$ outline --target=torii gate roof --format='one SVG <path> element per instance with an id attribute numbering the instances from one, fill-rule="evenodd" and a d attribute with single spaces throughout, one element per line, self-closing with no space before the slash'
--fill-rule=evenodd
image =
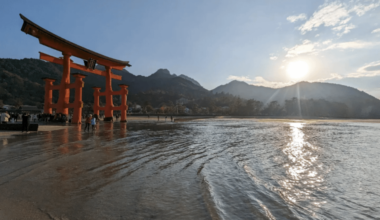
<path id="1" fill-rule="evenodd" d="M 19 15 L 24 21 L 21 31 L 25 32 L 25 33 L 35 37 L 39 39 L 40 44 L 44 45 L 62 52 L 70 53 L 74 56 L 85 60 L 96 59 L 98 64 L 111 67 L 114 69 L 122 70 L 127 66 L 131 66 L 128 61 L 123 61 L 111 58 L 95 52 L 83 47 L 69 41 L 50 32 L 31 21 L 21 14 Z"/>

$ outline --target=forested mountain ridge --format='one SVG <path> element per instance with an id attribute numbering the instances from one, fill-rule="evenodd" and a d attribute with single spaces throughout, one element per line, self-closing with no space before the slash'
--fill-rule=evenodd
<path id="1" fill-rule="evenodd" d="M 63 67 L 60 65 L 36 59 L 25 59 L 20 60 L 14 59 L 0 59 L 0 100 L 8 104 L 13 104 L 17 100 L 21 100 L 23 104 L 36 105 L 42 105 L 44 96 L 44 82 L 41 78 L 46 77 L 58 79 L 54 84 L 59 84 L 62 75 Z M 112 70 L 113 73 L 122 76 L 122 81 L 112 80 L 112 85 L 114 92 L 120 89 L 118 84 L 126 84 L 130 85 L 129 89 L 129 100 L 138 99 L 136 96 L 143 95 L 149 93 L 149 100 L 152 104 L 157 105 L 167 99 L 174 101 L 182 97 L 192 99 L 197 97 L 201 97 L 209 95 L 209 91 L 182 76 L 172 75 L 167 69 L 160 69 L 148 77 L 137 75 L 133 75 L 124 69 L 122 70 Z M 81 73 L 88 76 L 84 79 L 85 85 L 83 89 L 83 101 L 86 103 L 93 103 L 93 86 L 105 88 L 105 77 L 78 70 L 72 68 L 70 73 Z M 53 101 L 57 100 L 58 96 L 57 92 L 53 92 Z M 97 66 L 97 69 L 104 70 L 104 66 Z M 119 97 L 115 97 L 115 102 L 120 101 Z M 75 78 L 71 76 L 71 82 L 74 82 Z M 70 98 L 73 99 L 73 93 Z"/>
<path id="2" fill-rule="evenodd" d="M 293 85 L 277 89 L 259 86 L 250 85 L 244 82 L 234 81 L 209 91 L 204 88 L 195 80 L 183 75 L 172 74 L 166 69 L 160 69 L 148 76 L 135 75 L 125 70 L 112 70 L 113 74 L 122 75 L 122 81 L 112 80 L 112 86 L 115 92 L 120 89 L 118 84 L 129 84 L 128 104 L 137 104 L 145 106 L 158 107 L 162 109 L 176 109 L 175 104 L 180 99 L 195 113 L 209 114 L 252 115 L 277 115 L 323 117 L 345 117 L 368 118 L 380 118 L 380 100 L 363 92 L 353 88 L 337 84 L 300 82 Z M 0 100 L 7 104 L 21 103 L 27 105 L 36 105 L 42 108 L 44 97 L 44 82 L 41 78 L 46 77 L 58 79 L 54 84 L 59 84 L 62 74 L 63 66 L 36 59 L 0 59 Z M 93 86 L 105 88 L 105 77 L 77 70 L 72 68 L 70 73 L 81 73 L 88 76 L 84 79 L 85 85 L 83 92 L 83 100 L 89 107 L 93 102 Z M 119 96 L 114 96 L 114 102 L 117 106 L 121 101 Z M 53 96 L 53 103 L 58 99 L 58 91 L 54 91 Z M 104 66 L 97 66 L 97 69 L 104 70 Z M 105 102 L 104 97 L 101 97 L 101 104 Z M 75 93 L 71 93 L 71 102 Z M 76 80 L 71 76 L 71 83 Z"/>
<path id="3" fill-rule="evenodd" d="M 244 82 L 237 81 L 233 81 L 225 85 L 220 86 L 212 90 L 213 93 L 228 93 L 246 99 L 252 99 L 260 101 L 265 105 L 267 105 L 274 101 L 278 102 L 280 106 L 285 106 L 290 99 L 291 101 L 294 97 L 300 100 L 324 100 L 333 103 L 344 103 L 353 115 L 359 115 L 380 114 L 380 100 L 364 92 L 354 88 L 337 84 L 317 82 L 309 83 L 311 82 L 300 82 L 293 85 L 275 89 L 260 86 L 250 85 Z"/>

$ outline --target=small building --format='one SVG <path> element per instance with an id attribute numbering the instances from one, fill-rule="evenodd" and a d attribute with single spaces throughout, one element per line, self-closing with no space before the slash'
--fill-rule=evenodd
<path id="1" fill-rule="evenodd" d="M 192 110 L 186 107 L 184 110 L 184 113 L 189 114 L 191 114 Z"/>
<path id="2" fill-rule="evenodd" d="M 3 105 L 2 109 L 8 110 L 16 108 L 14 106 L 10 105 Z"/>

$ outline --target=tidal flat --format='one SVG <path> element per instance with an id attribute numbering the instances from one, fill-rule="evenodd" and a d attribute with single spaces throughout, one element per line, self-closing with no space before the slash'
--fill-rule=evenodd
<path id="1" fill-rule="evenodd" d="M 133 118 L 126 123 L 99 123 L 95 131 L 85 132 L 81 126 L 64 126 L 59 130 L 43 130 L 33 133 L 0 137 L 0 219 L 116 219 L 310 219 L 380 219 L 380 166 L 378 162 L 380 154 L 380 127 L 379 120 L 317 120 L 234 118 L 207 118 L 178 122 L 158 121 L 153 116 L 150 120 Z"/>

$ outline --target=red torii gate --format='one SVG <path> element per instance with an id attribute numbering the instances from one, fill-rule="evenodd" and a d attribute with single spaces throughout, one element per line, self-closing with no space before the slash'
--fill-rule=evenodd
<path id="1" fill-rule="evenodd" d="M 122 77 L 111 72 L 112 69 L 123 70 L 126 66 L 130 67 L 129 61 L 121 61 L 102 55 L 73 43 L 54 34 L 44 29 L 20 14 L 20 16 L 24 21 L 21 30 L 26 33 L 39 39 L 40 44 L 62 52 L 63 58 L 57 58 L 40 52 L 40 59 L 58 64 L 63 65 L 63 73 L 60 85 L 53 85 L 55 79 L 47 78 L 43 78 L 45 82 L 45 90 L 44 113 L 52 114 L 52 108 L 56 108 L 56 113 L 69 114 L 68 108 L 74 108 L 72 123 L 81 123 L 82 107 L 83 107 L 82 96 L 82 88 L 85 86 L 83 80 L 86 76 L 82 74 L 72 74 L 75 78 L 75 82 L 70 84 L 70 67 L 106 77 L 106 83 L 105 92 L 100 92 L 100 87 L 94 87 L 94 114 L 99 114 L 99 110 L 104 110 L 106 119 L 113 117 L 113 110 L 121 110 L 121 122 L 126 121 L 126 114 L 128 107 L 126 103 L 128 91 L 128 85 L 120 84 L 121 91 L 112 91 L 112 79 L 121 80 Z M 121 95 L 122 102 L 120 106 L 114 107 L 112 95 Z M 52 103 L 52 90 L 59 90 L 59 98 L 56 104 Z M 69 56 L 74 56 L 84 60 L 85 66 L 74 63 Z M 69 104 L 70 91 L 71 87 L 75 89 L 75 101 Z M 105 107 L 99 107 L 99 96 L 106 96 L 106 103 Z M 96 63 L 105 66 L 105 71 L 95 69 Z"/>

